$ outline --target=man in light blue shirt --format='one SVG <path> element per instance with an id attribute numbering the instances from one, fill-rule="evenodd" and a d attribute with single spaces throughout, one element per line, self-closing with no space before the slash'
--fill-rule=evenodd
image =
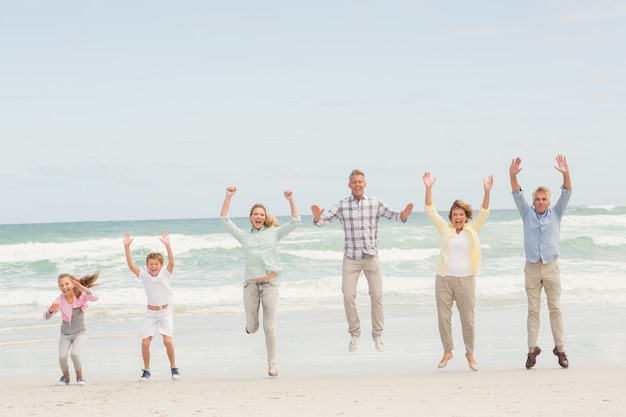
<path id="1" fill-rule="evenodd" d="M 555 344 L 553 352 L 558 358 L 559 365 L 564 368 L 568 367 L 568 359 L 564 349 L 564 338 L 563 322 L 560 307 L 560 294 L 561 290 L 560 271 L 558 263 L 561 221 L 571 196 L 571 180 L 568 166 L 565 156 L 559 154 L 556 158 L 557 166 L 554 168 L 563 174 L 563 183 L 560 197 L 555 205 L 550 207 L 551 191 L 546 187 L 540 186 L 534 191 L 532 206 L 525 199 L 517 177 L 521 169 L 521 158 L 514 158 L 510 167 L 510 179 L 514 201 L 520 213 L 523 223 L 525 258 L 525 286 L 528 302 L 527 330 L 528 334 L 528 354 L 525 368 L 530 369 L 536 364 L 536 358 L 542 351 L 537 345 L 540 320 L 541 289 L 545 291 L 549 310 L 551 329 Z"/>

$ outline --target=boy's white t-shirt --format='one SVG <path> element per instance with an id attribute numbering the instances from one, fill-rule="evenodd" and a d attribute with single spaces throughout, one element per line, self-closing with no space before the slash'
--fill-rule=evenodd
<path id="1" fill-rule="evenodd" d="M 140 268 L 139 278 L 143 284 L 145 289 L 148 304 L 157 306 L 169 304 L 172 302 L 173 294 L 170 288 L 170 283 L 171 275 L 164 265 L 156 276 L 152 276 L 147 270 Z"/>

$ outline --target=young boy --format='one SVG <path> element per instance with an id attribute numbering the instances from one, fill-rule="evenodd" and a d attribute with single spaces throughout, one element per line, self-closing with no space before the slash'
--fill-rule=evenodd
<path id="1" fill-rule="evenodd" d="M 140 279 L 144 286 L 147 298 L 147 308 L 142 329 L 142 356 L 144 364 L 143 374 L 140 379 L 141 382 L 147 382 L 151 375 L 150 368 L 150 344 L 154 335 L 158 333 L 162 334 L 165 347 L 170 364 L 172 379 L 177 380 L 181 377 L 175 361 L 175 351 L 172 338 L 173 334 L 173 316 L 171 304 L 172 298 L 172 292 L 169 285 L 174 266 L 174 259 L 170 244 L 169 235 L 163 231 L 160 240 L 166 246 L 168 261 L 167 268 L 163 268 L 164 259 L 162 254 L 153 252 L 148 254 L 146 260 L 146 269 L 141 269 L 134 264 L 130 250 L 130 246 L 133 240 L 130 233 L 126 233 L 124 239 L 124 246 L 127 263 L 132 272 Z"/>

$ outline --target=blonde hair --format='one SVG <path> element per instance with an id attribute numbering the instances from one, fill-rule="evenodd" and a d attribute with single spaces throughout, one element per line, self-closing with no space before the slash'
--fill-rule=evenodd
<path id="1" fill-rule="evenodd" d="M 251 217 L 253 213 L 256 208 L 260 208 L 264 211 L 265 215 L 265 219 L 264 223 L 265 227 L 269 228 L 270 227 L 277 227 L 280 225 L 276 218 L 273 216 L 267 214 L 267 210 L 265 206 L 263 204 L 257 203 L 251 207 L 250 211 L 250 215 Z"/>
<path id="2" fill-rule="evenodd" d="M 95 272 L 95 273 L 83 276 L 79 279 L 72 275 L 67 273 L 60 274 L 58 277 L 58 281 L 64 278 L 69 278 L 70 280 L 74 280 L 78 281 L 81 285 L 85 287 L 90 288 L 98 284 L 95 283 L 99 276 L 99 271 Z M 81 294 L 81 290 L 77 287 L 73 287 L 73 290 L 75 297 L 79 297 Z"/>
<path id="3" fill-rule="evenodd" d="M 451 222 L 452 220 L 452 211 L 455 209 L 461 209 L 465 211 L 466 216 L 468 220 L 473 218 L 473 211 L 472 206 L 462 200 L 458 199 L 453 202 L 453 203 L 450 209 L 448 217 Z"/>
<path id="4" fill-rule="evenodd" d="M 164 262 L 164 258 L 163 254 L 156 252 L 152 252 L 148 254 L 146 258 L 146 265 L 150 259 L 155 259 L 161 263 L 162 266 Z"/>

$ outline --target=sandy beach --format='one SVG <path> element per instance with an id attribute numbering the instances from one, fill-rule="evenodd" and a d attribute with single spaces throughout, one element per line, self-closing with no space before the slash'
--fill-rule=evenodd
<path id="1" fill-rule="evenodd" d="M 176 339 L 182 376 L 178 381 L 171 381 L 162 345 L 158 339 L 153 344 L 153 375 L 149 382 L 140 384 L 139 339 L 104 340 L 92 335 L 85 352 L 87 386 L 77 386 L 73 374 L 70 386 L 55 386 L 60 374 L 55 361 L 55 341 L 46 343 L 47 366 L 39 371 L 23 364 L 23 373 L 14 371 L 0 378 L 0 416 L 53 416 L 85 414 L 92 416 L 278 416 L 448 416 L 453 417 L 552 416 L 623 416 L 626 408 L 626 386 L 624 352 L 624 332 L 616 321 L 601 319 L 610 313 L 619 317 L 624 310 L 612 306 L 567 310 L 572 325 L 569 369 L 560 368 L 549 344 L 549 328 L 542 329 L 543 352 L 532 370 L 525 370 L 524 331 L 522 306 L 517 309 L 481 309 L 481 348 L 477 353 L 479 372 L 471 372 L 460 348 L 445 369 L 435 368 L 441 354 L 432 317 L 422 314 L 403 316 L 391 307 L 384 353 L 376 352 L 370 339 L 363 336 L 357 352 L 349 354 L 341 310 L 317 316 L 293 315 L 279 322 L 284 333 L 278 379 L 267 378 L 262 334 L 244 335 L 237 316 L 232 317 L 233 323 L 220 330 L 213 328 L 203 329 L 187 322 L 193 318 L 179 317 L 181 331 Z M 305 329 L 321 329 L 321 322 L 327 323 L 327 332 L 310 335 Z M 19 359 L 17 350 L 5 350 L 1 352 Z M 302 323 L 308 317 L 308 326 L 301 330 L 293 323 Z M 414 325 L 423 332 L 407 333 Z"/>
<path id="2" fill-rule="evenodd" d="M 85 386 L 52 386 L 46 378 L 1 380 L 0 387 L 3 398 L 0 407 L 0 416 L 54 416 L 86 414 L 92 416 L 366 416 L 557 416 L 624 416 L 626 384 L 623 367 L 572 367 L 566 370 L 552 366 L 548 368 L 527 369 L 498 369 L 475 372 L 463 369 L 401 373 L 334 376 L 329 369 L 328 375 L 281 375 L 277 378 L 235 378 L 192 375 L 173 382 L 166 375 L 153 377 L 150 382 L 142 383 L 123 377 L 107 377 Z"/>

